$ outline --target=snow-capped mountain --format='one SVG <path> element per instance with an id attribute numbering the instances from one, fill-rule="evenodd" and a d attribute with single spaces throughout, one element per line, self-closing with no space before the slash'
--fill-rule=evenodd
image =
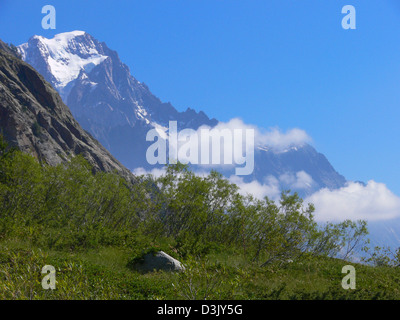
<path id="1" fill-rule="evenodd" d="M 179 129 L 187 128 L 196 129 L 203 125 L 213 127 L 219 124 L 217 120 L 208 118 L 206 114 L 189 109 L 184 112 L 179 112 L 169 103 L 164 103 L 150 92 L 149 88 L 132 76 L 128 67 L 122 63 L 116 52 L 108 48 L 106 44 L 98 41 L 90 35 L 81 30 L 56 35 L 53 39 L 48 39 L 41 36 L 33 36 L 27 43 L 20 45 L 18 49 L 23 59 L 39 71 L 58 91 L 78 122 L 97 139 L 119 160 L 130 169 L 141 167 L 148 169 L 155 168 L 146 161 L 146 150 L 151 143 L 146 141 L 146 134 L 151 128 L 166 129 L 169 120 L 177 120 Z M 304 194 L 308 194 L 323 187 L 336 188 L 344 186 L 346 179 L 336 172 L 327 159 L 307 143 L 280 153 L 262 146 L 256 149 L 255 158 L 255 169 L 252 175 L 244 177 L 245 181 L 257 180 L 263 183 L 268 176 L 281 177 L 288 174 L 294 175 L 304 172 L 310 179 L 300 191 Z M 282 188 L 292 187 L 291 179 L 280 179 Z M 232 175 L 233 170 L 222 170 L 226 176 Z"/>
<path id="2" fill-rule="evenodd" d="M 70 90 L 80 75 L 81 71 L 88 72 L 107 58 L 100 45 L 98 47 L 91 37 L 87 37 L 83 31 L 75 31 L 74 32 L 58 34 L 53 39 L 49 39 L 39 36 L 31 37 L 30 42 L 21 46 L 22 59 L 31 64 L 36 66 L 39 71 L 48 78 L 56 89 L 61 93 L 61 96 L 64 100 L 68 95 Z M 80 41 L 75 41 L 76 38 L 80 38 Z"/>

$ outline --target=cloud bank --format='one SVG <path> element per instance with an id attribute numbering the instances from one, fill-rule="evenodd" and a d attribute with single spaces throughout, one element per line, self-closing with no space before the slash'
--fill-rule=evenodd
<path id="1" fill-rule="evenodd" d="M 372 180 L 366 185 L 356 182 L 349 182 L 346 186 L 339 189 L 331 190 L 325 188 L 320 190 L 305 198 L 304 203 L 313 203 L 315 206 L 315 217 L 316 221 L 323 222 L 329 221 L 336 222 L 348 219 L 354 220 L 381 221 L 394 219 L 400 217 L 400 198 L 389 190 L 385 184 L 376 182 Z M 314 183 L 312 179 L 305 171 L 300 171 L 295 174 L 289 173 L 282 175 L 278 178 L 271 176 L 267 177 L 263 183 L 254 180 L 248 183 L 244 182 L 242 178 L 236 176 L 232 176 L 228 179 L 239 187 L 242 194 L 251 194 L 260 199 L 266 196 L 275 201 L 279 200 L 283 184 L 292 190 L 305 190 Z"/>
<path id="2" fill-rule="evenodd" d="M 301 146 L 312 141 L 311 137 L 303 130 L 298 128 L 294 128 L 283 132 L 277 127 L 267 129 L 252 125 L 244 123 L 240 118 L 234 118 L 226 122 L 219 122 L 214 128 L 219 130 L 228 129 L 232 131 L 236 129 L 247 130 L 245 129 L 250 129 L 254 130 L 255 134 L 255 138 L 254 142 L 255 146 L 260 146 L 258 145 L 269 147 L 277 151 L 281 151 L 291 146 Z M 208 128 L 207 126 L 203 126 L 198 129 L 198 131 L 204 128 Z"/>
<path id="3" fill-rule="evenodd" d="M 376 182 L 372 180 L 365 185 L 357 182 L 349 182 L 346 186 L 339 189 L 330 190 L 326 188 L 320 190 L 305 198 L 303 203 L 314 203 L 316 210 L 314 214 L 316 221 L 323 222 L 329 221 L 336 222 L 348 219 L 355 220 L 363 219 L 369 221 L 382 221 L 394 219 L 400 217 L 400 198 L 388 189 L 385 184 Z M 238 176 L 232 175 L 229 179 L 230 182 L 234 183 L 240 188 L 239 191 L 242 195 L 251 194 L 257 198 L 262 199 L 267 196 L 274 201 L 279 201 L 282 188 L 282 184 L 293 190 L 305 190 L 314 183 L 310 175 L 304 171 L 300 171 L 295 173 L 288 173 L 284 174 L 279 177 L 269 176 L 265 178 L 263 183 L 254 180 L 250 182 L 244 182 L 243 178 Z M 165 173 L 165 169 L 155 169 L 148 171 L 142 168 L 138 168 L 133 171 L 134 174 L 151 174 L 158 177 Z M 202 176 L 206 176 L 207 172 L 199 172 L 195 174 Z"/>
<path id="4" fill-rule="evenodd" d="M 146 158 L 149 164 L 164 164 L 177 161 L 198 165 L 217 168 L 222 166 L 235 167 L 235 175 L 250 175 L 254 169 L 254 155 L 256 147 L 260 148 L 269 149 L 274 152 L 280 152 L 284 151 L 289 147 L 295 147 L 303 145 L 311 140 L 305 131 L 295 128 L 283 133 L 277 128 L 267 130 L 258 128 L 257 126 L 245 124 L 241 119 L 235 118 L 225 123 L 220 121 L 215 127 L 201 126 L 196 130 L 188 128 L 178 128 L 177 121 L 169 121 L 168 127 L 155 126 L 146 134 L 146 141 L 154 142 L 148 148 L 146 152 Z"/>
<path id="5" fill-rule="evenodd" d="M 155 168 L 149 171 L 141 167 L 139 168 L 137 168 L 132 171 L 133 174 L 138 176 L 143 175 L 148 175 L 148 174 L 152 175 L 156 178 L 158 178 L 165 174 L 166 172 L 166 171 L 165 167 L 161 168 Z"/>
<path id="6" fill-rule="evenodd" d="M 240 189 L 240 193 L 244 195 L 248 193 L 262 200 L 266 196 L 273 200 L 278 201 L 281 195 L 281 191 L 285 189 L 295 190 L 305 190 L 311 187 L 314 183 L 312 177 L 304 171 L 300 171 L 295 173 L 286 173 L 278 177 L 278 178 L 272 175 L 265 178 L 263 184 L 255 180 L 248 182 L 244 182 L 243 178 L 236 176 L 232 175 L 229 179 L 231 182 L 236 184 Z"/>
<path id="7" fill-rule="evenodd" d="M 385 184 L 376 182 L 372 180 L 365 186 L 360 183 L 350 182 L 345 187 L 334 190 L 322 189 L 305 199 L 305 202 L 313 202 L 316 208 L 315 216 L 317 221 L 338 221 L 348 219 L 356 220 L 363 219 L 370 221 L 387 220 L 400 217 L 400 198 L 394 194 L 387 188 Z"/>

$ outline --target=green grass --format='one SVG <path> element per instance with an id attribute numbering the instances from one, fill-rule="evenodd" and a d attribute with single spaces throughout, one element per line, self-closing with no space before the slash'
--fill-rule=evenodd
<path id="1" fill-rule="evenodd" d="M 190 298 L 201 299 L 205 298 L 210 299 L 400 299 L 400 269 L 388 267 L 373 267 L 356 264 L 356 290 L 344 290 L 341 286 L 341 281 L 344 275 L 341 271 L 342 267 L 349 263 L 336 259 L 314 259 L 291 263 L 282 266 L 276 265 L 265 268 L 261 268 L 254 264 L 248 264 L 242 256 L 229 253 L 214 253 L 201 260 L 186 259 L 187 271 L 181 274 L 160 272 L 141 274 L 130 269 L 127 265 L 134 250 L 111 247 L 105 247 L 94 250 L 71 252 L 44 250 L 23 242 L 10 240 L 0 243 L 0 299 L 186 299 Z M 56 290 L 44 290 L 41 285 L 42 277 L 41 270 L 44 265 L 53 265 L 56 269 Z M 191 295 L 186 294 L 191 290 L 197 294 Z"/>
<path id="2" fill-rule="evenodd" d="M 155 273 L 143 276 L 126 268 L 125 263 L 130 255 L 118 248 L 103 248 L 97 251 L 80 252 L 76 254 L 65 252 L 44 252 L 37 248 L 27 248 L 26 243 L 18 247 L 15 243 L 9 247 L 3 244 L 0 247 L 0 299 L 154 299 L 159 297 L 163 298 L 167 294 L 171 294 L 172 288 L 168 281 L 169 274 Z M 53 265 L 56 269 L 56 290 L 44 290 L 41 285 L 42 277 L 41 270 L 44 265 Z"/>

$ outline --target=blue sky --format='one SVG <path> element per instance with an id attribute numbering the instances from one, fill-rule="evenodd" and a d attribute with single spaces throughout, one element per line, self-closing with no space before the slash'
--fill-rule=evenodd
<path id="1" fill-rule="evenodd" d="M 25 42 L 34 34 L 50 37 L 57 33 L 75 30 L 85 30 L 117 52 L 137 79 L 147 84 L 153 93 L 164 101 L 170 101 L 179 111 L 191 107 L 223 121 L 236 117 L 265 128 L 279 126 L 283 131 L 295 127 L 303 129 L 313 138 L 313 145 L 326 156 L 335 168 L 348 179 L 367 181 L 371 179 L 383 183 L 400 196 L 400 110 L 400 1 L 396 0 L 251 0 L 168 0 L 114 1 L 0 0 L 0 40 L 17 44 Z M 57 11 L 57 30 L 43 30 L 41 26 L 41 8 L 46 4 L 54 5 Z M 348 4 L 354 5 L 357 11 L 357 30 L 345 30 L 341 28 L 342 7 Z"/>

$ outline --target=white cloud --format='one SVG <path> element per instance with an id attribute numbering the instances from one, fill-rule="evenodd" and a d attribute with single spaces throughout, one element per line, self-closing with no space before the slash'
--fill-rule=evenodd
<path id="1" fill-rule="evenodd" d="M 271 129 L 260 128 L 254 125 L 250 125 L 245 123 L 239 118 L 234 118 L 226 122 L 219 122 L 214 128 L 219 130 L 228 129 L 232 131 L 235 129 L 251 129 L 255 131 L 255 145 L 267 146 L 276 150 L 280 151 L 287 148 L 291 146 L 301 146 L 308 142 L 312 141 L 311 137 L 307 134 L 304 130 L 296 128 L 291 129 L 286 132 L 282 132 L 279 128 L 269 128 Z M 204 125 L 198 129 L 205 128 Z"/>
<path id="2" fill-rule="evenodd" d="M 280 196 L 281 191 L 278 179 L 272 176 L 266 177 L 264 184 L 254 180 L 248 183 L 243 181 L 243 178 L 234 175 L 229 178 L 230 182 L 234 183 L 240 188 L 239 192 L 244 195 L 251 194 L 257 198 L 262 200 L 266 196 L 273 200 L 278 200 Z"/>
<path id="3" fill-rule="evenodd" d="M 269 130 L 258 131 L 256 142 L 260 145 L 263 145 L 271 147 L 276 150 L 279 151 L 283 150 L 291 146 L 301 146 L 308 142 L 312 140 L 310 136 L 303 130 L 297 128 L 291 129 L 284 133 L 277 128 L 273 128 Z"/>
<path id="4" fill-rule="evenodd" d="M 314 204 L 316 208 L 315 216 L 317 221 L 338 221 L 348 219 L 352 220 L 363 219 L 370 221 L 385 220 L 392 219 L 400 216 L 400 198 L 394 194 L 387 188 L 385 184 L 370 180 L 366 186 L 355 182 L 349 182 L 345 187 L 334 190 L 322 189 L 305 199 L 305 203 L 310 202 Z"/>
<path id="5" fill-rule="evenodd" d="M 161 168 L 155 168 L 149 171 L 141 167 L 133 170 L 132 173 L 135 175 L 146 175 L 150 174 L 154 176 L 155 178 L 159 178 L 161 176 L 165 174 L 165 171 L 166 173 L 165 167 Z"/>
<path id="6" fill-rule="evenodd" d="M 286 185 L 289 189 L 293 189 L 297 190 L 302 189 L 306 189 L 311 188 L 314 183 L 314 182 L 311 176 L 304 171 L 300 171 L 295 174 L 291 173 L 286 173 L 280 176 L 279 180 Z"/>
<path id="7" fill-rule="evenodd" d="M 240 194 L 251 194 L 257 198 L 262 199 L 266 196 L 273 200 L 277 201 L 280 199 L 281 191 L 288 188 L 292 190 L 306 189 L 311 187 L 314 183 L 313 178 L 304 171 L 300 171 L 296 173 L 287 173 L 282 175 L 278 178 L 271 175 L 266 177 L 263 183 L 254 180 L 250 182 L 244 182 L 243 178 L 234 175 L 229 178 L 231 182 L 236 184 L 240 189 Z M 282 187 L 283 184 L 286 187 Z"/>
<path id="8" fill-rule="evenodd" d="M 235 175 L 248 175 L 252 173 L 254 169 L 254 155 L 256 147 L 277 152 L 284 152 L 290 147 L 299 147 L 312 140 L 305 131 L 298 129 L 292 129 L 284 133 L 275 128 L 269 130 L 257 128 L 257 126 L 245 124 L 241 119 L 235 118 L 227 122 L 220 122 L 214 127 L 202 126 L 196 130 L 185 128 L 180 128 L 178 132 L 176 121 L 169 121 L 169 128 L 163 127 L 158 127 L 149 131 L 146 137 L 146 141 L 154 141 L 157 136 L 157 141 L 149 147 L 146 153 L 146 157 L 149 164 L 154 164 L 158 163 L 165 164 L 167 160 L 167 152 L 170 159 L 177 159 L 183 163 L 189 163 L 212 168 L 219 168 L 223 166 L 227 168 L 235 167 Z"/>
<path id="9" fill-rule="evenodd" d="M 400 217 L 400 198 L 394 194 L 387 188 L 385 184 L 376 182 L 371 180 L 365 187 L 362 183 L 350 182 L 343 188 L 332 190 L 325 188 L 318 191 L 304 199 L 304 204 L 313 203 L 316 209 L 314 218 L 318 221 L 342 221 L 348 219 L 355 220 L 362 219 L 370 221 L 379 221 L 388 220 Z M 291 173 L 287 173 L 282 175 L 278 178 L 271 176 L 267 177 L 263 183 L 254 180 L 248 183 L 244 181 L 241 177 L 232 176 L 228 179 L 240 188 L 240 193 L 245 194 L 249 193 L 260 199 L 266 196 L 275 201 L 279 200 L 283 184 L 293 189 L 305 189 L 314 183 L 311 177 L 305 171 L 300 171 L 295 174 Z"/>

